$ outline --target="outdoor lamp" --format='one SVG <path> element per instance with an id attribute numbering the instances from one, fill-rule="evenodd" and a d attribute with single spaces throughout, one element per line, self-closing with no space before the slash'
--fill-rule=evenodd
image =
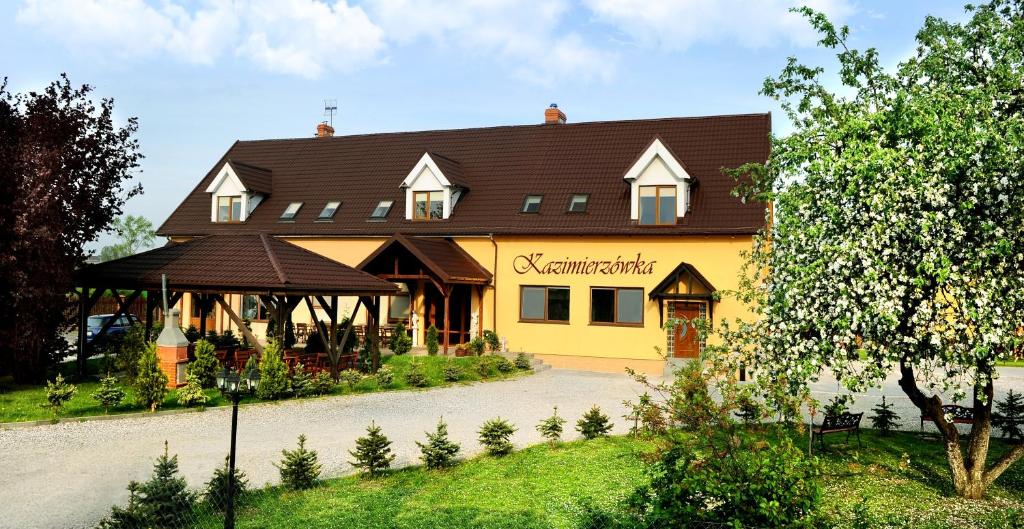
<path id="1" fill-rule="evenodd" d="M 232 400 L 232 411 L 229 458 L 229 476 L 234 476 L 235 468 L 237 426 L 238 406 L 244 392 L 253 393 L 259 387 L 260 377 L 258 370 L 251 370 L 243 378 L 236 370 L 223 367 L 216 377 L 216 384 L 218 389 Z M 234 480 L 229 478 L 228 483 L 227 500 L 224 525 L 225 529 L 231 529 L 235 528 L 234 503 Z"/>

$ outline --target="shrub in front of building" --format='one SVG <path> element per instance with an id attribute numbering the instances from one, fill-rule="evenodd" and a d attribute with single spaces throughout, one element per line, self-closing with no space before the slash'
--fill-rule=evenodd
<path id="1" fill-rule="evenodd" d="M 224 348 L 239 347 L 239 340 L 238 338 L 231 329 L 227 329 L 222 333 L 218 346 Z"/>
<path id="2" fill-rule="evenodd" d="M 428 353 L 428 355 L 433 356 L 437 355 L 439 348 L 439 332 L 435 325 L 430 325 L 428 328 L 425 342 Z"/>
<path id="3" fill-rule="evenodd" d="M 496 352 L 500 351 L 501 346 L 499 337 L 494 331 L 490 330 L 485 330 L 483 333 L 483 337 L 488 347 L 492 352 Z"/>
<path id="4" fill-rule="evenodd" d="M 391 387 L 394 382 L 394 370 L 388 365 L 384 365 L 380 367 L 375 375 L 378 386 L 382 388 L 386 388 Z"/>
<path id="5" fill-rule="evenodd" d="M 287 365 L 283 361 L 281 346 L 278 341 L 274 340 L 269 342 L 263 351 L 259 365 L 260 381 L 257 391 L 257 397 L 266 400 L 274 400 L 287 396 L 290 391 Z"/>
<path id="6" fill-rule="evenodd" d="M 313 376 L 302 363 L 298 363 L 293 368 L 291 372 L 290 379 L 291 390 L 294 396 L 301 398 L 312 395 L 312 382 Z"/>
<path id="7" fill-rule="evenodd" d="M 147 346 L 138 363 L 138 371 L 134 386 L 138 403 L 149 408 L 154 413 L 165 397 L 167 392 L 168 377 L 160 367 L 156 344 L 152 343 Z"/>
<path id="8" fill-rule="evenodd" d="M 352 369 L 347 369 L 339 373 L 339 381 L 345 383 L 350 391 L 354 390 L 355 385 L 359 383 L 363 378 L 363 374 L 356 370 Z"/>
<path id="9" fill-rule="evenodd" d="M 595 405 L 578 420 L 576 429 L 585 439 L 589 440 L 601 437 L 607 436 L 612 429 L 612 425 L 608 416 L 603 413 L 599 407 Z"/>
<path id="10" fill-rule="evenodd" d="M 237 505 L 248 491 L 248 481 L 244 472 L 236 467 L 233 474 L 229 471 L 229 456 L 225 456 L 224 465 L 218 467 L 214 472 L 211 478 L 205 485 L 204 496 L 206 501 L 220 511 L 226 510 L 228 493 L 229 480 L 233 480 L 233 488 L 234 498 Z"/>
<path id="11" fill-rule="evenodd" d="M 185 337 L 189 341 L 193 343 L 202 337 L 199 332 L 197 328 L 193 325 L 189 325 L 184 332 Z"/>
<path id="12" fill-rule="evenodd" d="M 205 337 L 201 338 L 205 340 L 211 344 L 216 348 L 221 348 L 221 338 L 216 330 L 211 329 L 207 333 Z"/>
<path id="13" fill-rule="evenodd" d="M 215 344 L 206 339 L 200 339 L 195 344 L 194 352 L 195 356 L 195 360 L 188 365 L 188 373 L 196 375 L 202 387 L 213 387 L 215 383 L 217 372 L 220 367 L 219 361 L 215 355 Z"/>
<path id="14" fill-rule="evenodd" d="M 67 402 L 71 400 L 77 392 L 77 387 L 66 382 L 59 372 L 53 382 L 47 382 L 45 394 L 47 402 L 43 406 L 51 410 L 54 419 L 57 419 Z"/>
<path id="15" fill-rule="evenodd" d="M 517 369 L 524 370 L 532 370 L 532 363 L 530 357 L 526 353 L 520 352 L 516 357 L 514 364 Z"/>
<path id="16" fill-rule="evenodd" d="M 415 441 L 421 452 L 420 458 L 428 469 L 437 469 L 451 467 L 455 462 L 455 458 L 460 450 L 460 446 L 455 442 L 450 440 L 448 436 L 447 424 L 441 419 L 439 419 L 435 432 L 426 432 L 427 440 L 425 444 Z"/>
<path id="17" fill-rule="evenodd" d="M 108 350 L 117 354 L 114 363 L 118 370 L 123 371 L 129 384 L 133 383 L 138 373 L 139 359 L 146 350 L 148 342 L 143 325 L 133 325 L 123 334 L 117 337 Z"/>
<path id="18" fill-rule="evenodd" d="M 118 381 L 116 377 L 108 375 L 100 380 L 100 386 L 91 396 L 104 410 L 104 414 L 108 413 L 110 408 L 115 407 L 121 404 L 125 397 L 125 391 L 118 385 Z"/>
<path id="19" fill-rule="evenodd" d="M 515 427 L 507 421 L 499 417 L 487 421 L 482 426 L 478 432 L 479 436 L 479 441 L 489 455 L 496 456 L 503 456 L 512 452 L 513 446 L 510 440 L 511 435 L 516 431 Z"/>
<path id="20" fill-rule="evenodd" d="M 512 361 L 502 356 L 496 356 L 493 363 L 498 372 L 505 374 L 511 373 L 515 370 L 515 366 Z"/>
<path id="21" fill-rule="evenodd" d="M 478 375 L 482 378 L 488 378 L 496 374 L 494 359 L 494 356 L 487 356 L 479 358 L 474 367 Z"/>
<path id="22" fill-rule="evenodd" d="M 392 443 L 381 431 L 380 427 L 371 422 L 367 429 L 367 435 L 356 440 L 356 450 L 348 452 L 355 459 L 349 464 L 371 476 L 378 476 L 389 469 L 396 456 L 392 452 L 390 447 Z"/>
<path id="23" fill-rule="evenodd" d="M 412 339 L 407 332 L 403 323 L 399 322 L 394 328 L 390 341 L 389 347 L 395 355 L 402 355 L 407 353 L 411 350 L 412 344 Z"/>
<path id="24" fill-rule="evenodd" d="M 455 382 L 459 381 L 463 373 L 462 368 L 453 359 L 449 358 L 445 363 L 442 369 L 442 376 L 446 382 Z"/>
<path id="25" fill-rule="evenodd" d="M 409 364 L 409 368 L 404 375 L 404 379 L 407 385 L 413 387 L 427 387 L 429 382 L 427 377 L 420 362 L 414 361 Z"/>
<path id="26" fill-rule="evenodd" d="M 204 406 L 207 401 L 207 397 L 203 390 L 198 378 L 195 374 L 189 373 L 186 378 L 186 384 L 177 390 L 177 401 L 179 405 L 186 407 L 191 407 Z"/>
<path id="27" fill-rule="evenodd" d="M 486 346 L 486 343 L 484 339 L 480 337 L 474 337 L 468 344 L 468 350 L 478 357 L 484 354 Z"/>
<path id="28" fill-rule="evenodd" d="M 274 464 L 279 470 L 282 484 L 287 488 L 293 490 L 302 490 L 314 487 L 318 482 L 322 467 L 318 460 L 317 452 L 306 448 L 306 437 L 303 433 L 298 436 L 298 447 L 294 450 L 282 450 L 283 459 L 279 464 Z"/>
<path id="29" fill-rule="evenodd" d="M 551 416 L 541 421 L 537 426 L 537 430 L 546 441 L 553 447 L 560 441 L 566 420 L 558 415 L 556 406 Z"/>
<path id="30" fill-rule="evenodd" d="M 335 382 L 328 371 L 319 371 L 312 379 L 310 383 L 309 390 L 310 394 L 318 396 L 329 394 L 334 390 Z"/>
<path id="31" fill-rule="evenodd" d="M 110 515 L 99 523 L 98 529 L 137 529 L 143 527 L 170 528 L 187 526 L 197 495 L 188 488 L 187 482 L 179 473 L 177 456 L 169 456 L 167 444 L 165 440 L 165 453 L 159 457 L 154 465 L 153 475 L 147 481 L 140 483 L 133 481 L 129 483 L 128 488 L 130 494 L 127 506 L 123 507 L 114 506 Z"/>

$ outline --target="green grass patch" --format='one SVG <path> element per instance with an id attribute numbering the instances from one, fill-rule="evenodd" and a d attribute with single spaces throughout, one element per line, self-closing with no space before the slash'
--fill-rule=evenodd
<path id="1" fill-rule="evenodd" d="M 412 357 L 405 355 L 384 357 L 382 363 L 391 367 L 395 373 L 393 385 L 381 388 L 374 377 L 366 377 L 351 390 L 344 383 L 336 385 L 331 395 L 338 395 L 410 389 L 403 378 L 413 360 L 420 363 L 428 381 L 428 387 L 453 385 L 443 379 L 442 371 L 446 361 L 450 358 L 462 368 L 463 373 L 458 383 L 469 383 L 483 380 L 474 367 L 483 357 Z M 15 385 L 8 379 L 0 378 L 0 423 L 45 420 L 51 419 L 51 412 L 40 405 L 46 402 L 44 386 Z M 85 381 L 74 383 L 79 390 L 62 412 L 62 419 L 103 415 L 103 410 L 91 396 L 100 385 L 94 376 Z M 124 403 L 110 410 L 110 414 L 138 413 L 148 410 L 136 403 L 134 392 L 131 387 L 125 387 L 127 395 Z M 204 391 L 208 398 L 207 407 L 230 405 L 230 401 L 226 399 L 215 389 L 208 389 Z M 177 391 L 171 389 L 160 408 L 164 410 L 181 408 L 177 402 Z M 497 373 L 485 380 L 506 379 L 528 373 L 524 371 L 517 371 L 507 374 Z M 89 359 L 89 373 L 98 373 L 101 359 Z M 74 364 L 62 364 L 58 369 L 68 377 L 74 372 Z M 242 399 L 242 404 L 262 402 L 253 397 Z"/>

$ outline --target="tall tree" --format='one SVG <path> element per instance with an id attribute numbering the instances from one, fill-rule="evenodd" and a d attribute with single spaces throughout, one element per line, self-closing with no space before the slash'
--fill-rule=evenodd
<path id="1" fill-rule="evenodd" d="M 156 239 L 155 231 L 151 222 L 143 216 L 127 215 L 113 221 L 111 228 L 119 237 L 119 242 L 102 248 L 100 254 L 100 261 L 107 261 L 133 255 L 152 246 Z"/>
<path id="2" fill-rule="evenodd" d="M 836 51 L 842 92 L 831 91 L 822 81 L 823 68 L 806 66 L 792 58 L 778 77 L 766 80 L 762 93 L 779 100 L 796 129 L 789 136 L 776 139 L 767 165 L 742 167 L 733 174 L 753 176 L 737 192 L 774 202 L 774 217 L 766 233 L 755 240 L 742 297 L 756 306 L 757 320 L 740 326 L 738 336 L 754 357 L 761 377 L 786 381 L 796 393 L 828 369 L 852 391 L 878 385 L 888 373 L 899 372 L 901 388 L 922 413 L 933 418 L 944 440 L 952 481 L 960 496 L 981 498 L 987 487 L 1024 454 L 1024 445 L 1017 445 L 988 466 L 995 362 L 1021 348 L 1024 325 L 1024 64 L 1024 4 L 1018 0 L 997 0 L 969 9 L 970 18 L 960 24 L 929 17 L 917 35 L 917 53 L 890 71 L 881 67 L 876 49 L 856 50 L 847 47 L 848 27 L 836 28 L 822 13 L 800 9 L 822 36 L 820 45 Z M 976 419 L 965 440 L 940 409 L 945 397 L 968 398 Z"/>
<path id="3" fill-rule="evenodd" d="M 73 87 L 65 75 L 42 91 L 14 95 L 7 91 L 6 78 L 0 86 L 0 172 L 4 175 L 6 197 L 0 201 L 0 292 L 8 293 L 0 306 L 0 373 L 11 372 L 18 381 L 42 381 L 48 365 L 66 349 L 62 335 L 68 324 L 65 315 L 74 272 L 85 260 L 84 246 L 109 227 L 127 199 L 141 192 L 141 186 L 128 186 L 142 159 L 136 138 L 137 120 L 131 117 L 120 128 L 114 124 L 112 99 L 102 99 L 98 106 L 90 100 L 91 86 Z"/>

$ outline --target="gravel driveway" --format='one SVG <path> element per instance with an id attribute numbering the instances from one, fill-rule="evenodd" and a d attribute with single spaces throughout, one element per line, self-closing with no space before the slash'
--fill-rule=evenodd
<path id="1" fill-rule="evenodd" d="M 417 462 L 418 451 L 414 441 L 423 439 L 425 430 L 432 430 L 440 415 L 445 417 L 452 438 L 463 445 L 463 456 L 480 452 L 475 432 L 482 422 L 498 415 L 511 421 L 519 428 L 512 440 L 519 447 L 542 441 L 534 426 L 557 405 L 560 414 L 570 420 L 568 437 L 576 437 L 571 424 L 593 404 L 598 404 L 616 423 L 617 431 L 625 433 L 623 400 L 635 397 L 640 387 L 624 375 L 605 374 L 553 369 L 518 379 L 419 391 L 402 391 L 244 406 L 239 411 L 238 467 L 246 471 L 253 486 L 277 480 L 277 470 L 271 464 L 281 459 L 280 449 L 294 447 L 299 432 L 308 435 L 308 446 L 318 451 L 326 474 L 333 476 L 350 472 L 348 451 L 373 419 L 393 442 L 397 466 Z M 223 461 L 229 446 L 230 409 L 218 408 L 199 413 L 81 423 L 69 423 L 0 431 L 0 528 L 89 527 L 108 512 L 111 505 L 127 502 L 127 481 L 147 479 L 166 439 L 172 454 L 178 454 L 181 469 L 191 486 L 198 488 Z"/>

